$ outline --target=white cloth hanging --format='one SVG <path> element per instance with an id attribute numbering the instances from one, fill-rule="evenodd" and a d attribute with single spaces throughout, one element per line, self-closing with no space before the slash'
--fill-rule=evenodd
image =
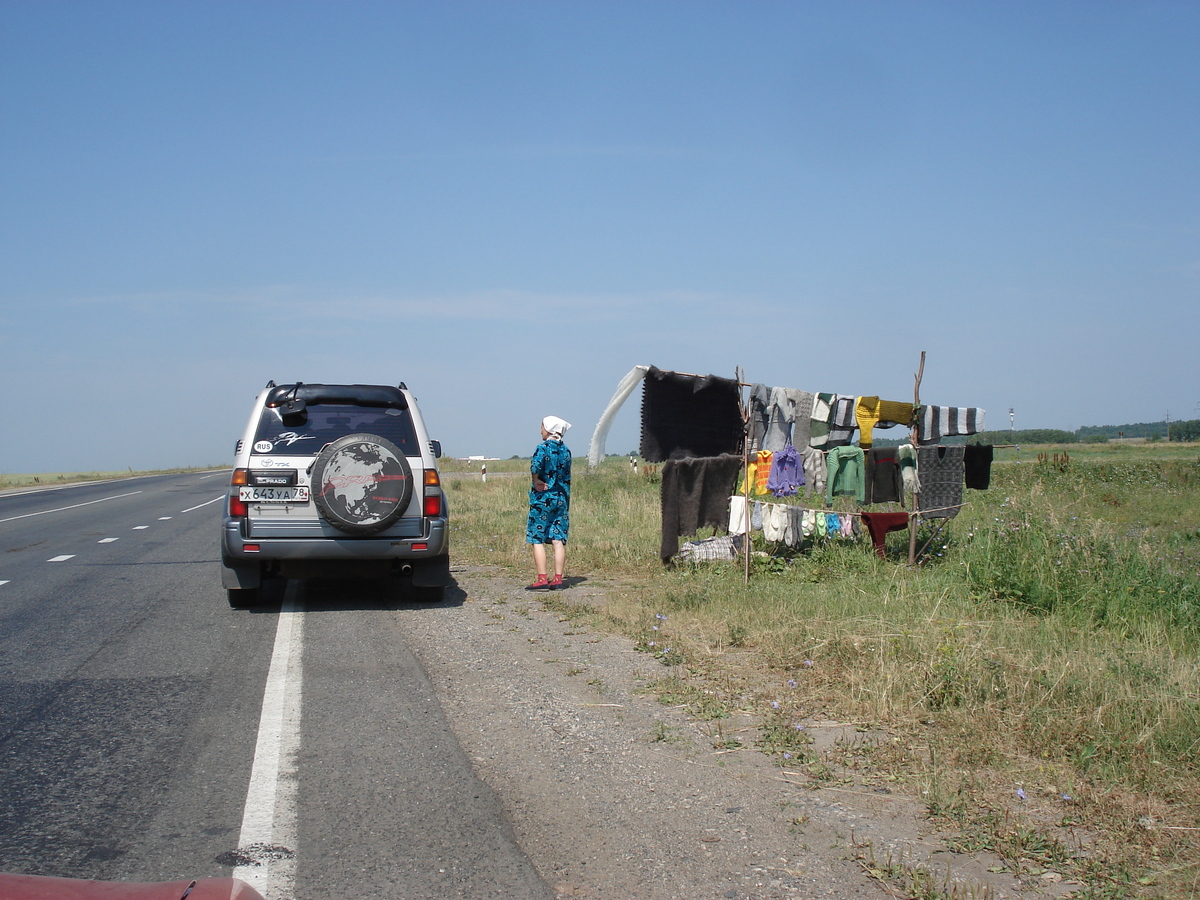
<path id="1" fill-rule="evenodd" d="M 746 532 L 749 519 L 746 498 L 740 495 L 732 495 L 730 499 L 730 514 L 728 528 L 729 534 L 742 534 Z"/>
<path id="2" fill-rule="evenodd" d="M 614 418 L 625 401 L 643 379 L 650 367 L 645 365 L 636 365 L 621 379 L 615 392 L 602 414 L 593 433 L 589 450 L 588 461 L 590 466 L 599 466 L 605 455 L 605 444 Z"/>

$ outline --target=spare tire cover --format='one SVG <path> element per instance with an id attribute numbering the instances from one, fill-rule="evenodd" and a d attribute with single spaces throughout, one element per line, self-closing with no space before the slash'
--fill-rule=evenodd
<path id="1" fill-rule="evenodd" d="M 311 484 L 314 502 L 321 516 L 337 529 L 351 535 L 368 535 L 384 530 L 401 517 L 408 506 L 413 492 L 412 471 L 404 454 L 387 438 L 367 433 L 355 433 L 343 437 L 329 444 L 322 450 L 314 464 Z"/>

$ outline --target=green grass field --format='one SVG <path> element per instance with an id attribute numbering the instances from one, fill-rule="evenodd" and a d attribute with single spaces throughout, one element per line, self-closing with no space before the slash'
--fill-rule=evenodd
<path id="1" fill-rule="evenodd" d="M 624 459 L 610 459 L 595 471 L 576 460 L 568 571 L 607 585 L 606 602 L 597 610 L 572 608 L 569 591 L 547 599 L 598 627 L 622 633 L 662 664 L 656 690 L 702 717 L 718 718 L 737 708 L 760 715 L 759 747 L 814 780 L 885 777 L 924 799 L 933 818 L 957 831 L 963 849 L 991 848 L 1022 873 L 1051 869 L 1085 882 L 1084 896 L 1193 896 L 1200 891 L 1200 452 L 1193 445 L 1098 445 L 998 450 L 990 491 L 967 491 L 968 505 L 939 538 L 926 564 L 910 570 L 904 532 L 890 537 L 888 559 L 875 557 L 868 543 L 832 544 L 785 556 L 760 543 L 746 585 L 741 564 L 707 564 L 665 569 L 657 559 L 660 523 L 658 477 L 633 474 Z M 533 573 L 523 536 L 527 483 L 523 478 L 449 480 L 455 560 L 503 565 L 518 573 Z M 836 761 L 813 754 L 796 725 L 815 718 L 855 723 L 872 737 L 840 751 Z"/>

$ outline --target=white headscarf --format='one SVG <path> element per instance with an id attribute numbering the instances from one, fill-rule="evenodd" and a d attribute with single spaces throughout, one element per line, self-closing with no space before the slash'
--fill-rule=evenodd
<path id="1" fill-rule="evenodd" d="M 552 415 L 544 417 L 541 424 L 550 436 L 550 438 L 561 441 L 564 434 L 572 425 L 561 418 Z"/>

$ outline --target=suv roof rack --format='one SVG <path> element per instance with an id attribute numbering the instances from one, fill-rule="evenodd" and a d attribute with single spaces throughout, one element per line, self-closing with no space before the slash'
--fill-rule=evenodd
<path id="1" fill-rule="evenodd" d="M 329 404 L 351 404 L 360 406 L 408 409 L 408 402 L 400 387 L 354 384 L 346 385 L 297 383 L 276 386 L 271 389 L 266 401 L 267 407 L 279 407 L 291 400 L 301 400 L 310 405 Z"/>

